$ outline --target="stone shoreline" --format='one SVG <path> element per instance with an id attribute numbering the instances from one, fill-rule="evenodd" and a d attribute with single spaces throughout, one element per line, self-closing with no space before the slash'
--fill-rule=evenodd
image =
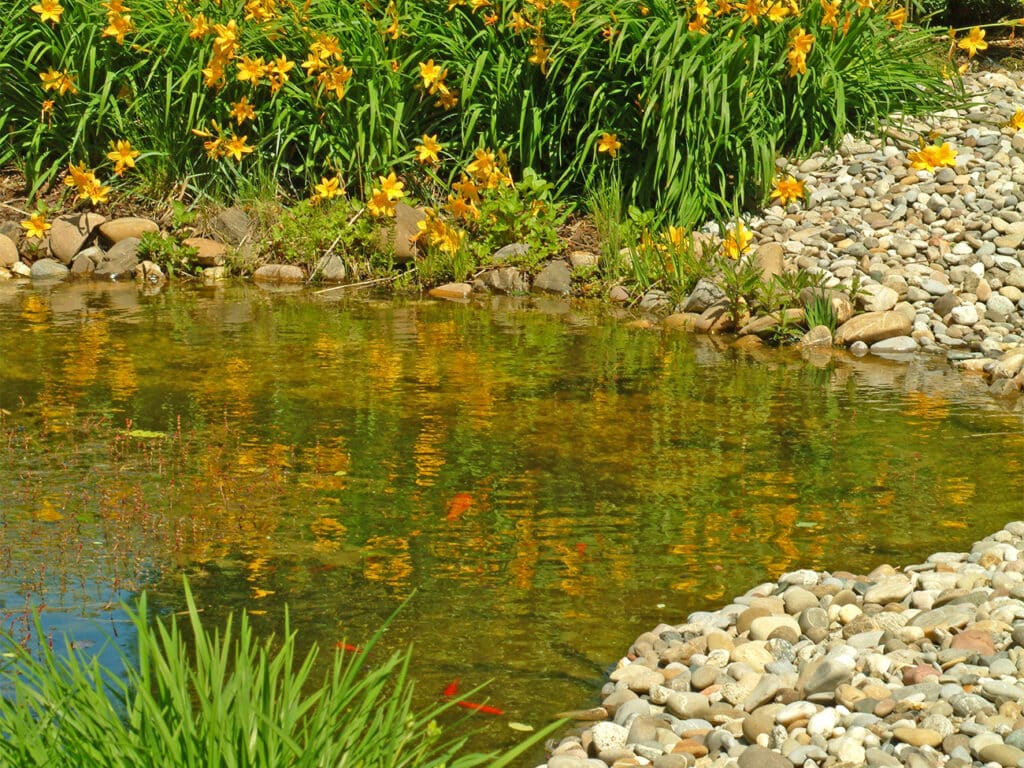
<path id="1" fill-rule="evenodd" d="M 744 220 L 753 235 L 754 258 L 765 276 L 798 270 L 819 274 L 830 292 L 840 324 L 833 336 L 823 325 L 809 331 L 799 344 L 806 348 L 846 347 L 854 354 L 903 359 L 922 351 L 944 356 L 955 366 L 984 377 L 994 396 L 1015 396 L 1024 389 L 1024 129 L 1015 129 L 1009 122 L 1024 106 L 1024 72 L 984 71 L 964 76 L 972 104 L 964 111 L 951 110 L 863 140 L 847 135 L 835 152 L 821 152 L 794 164 L 779 160 L 780 172 L 792 174 L 807 186 L 807 205 L 772 206 Z M 147 284 L 166 280 L 161 267 L 135 256 L 141 236 L 162 231 L 156 221 L 130 216 L 108 220 L 92 212 L 57 217 L 37 259 L 18 251 L 19 224 L 0 221 L 0 278 L 51 280 L 78 277 L 135 279 Z M 633 296 L 623 285 L 612 285 L 607 299 L 629 305 L 635 327 L 738 332 L 740 348 L 755 348 L 779 330 L 778 318 L 755 317 L 743 327 L 733 328 L 722 290 L 706 278 L 678 305 L 659 289 Z M 481 294 L 530 292 L 567 296 L 581 292 L 579 270 L 593 269 L 600 261 L 595 253 L 575 251 L 546 263 L 536 276 L 509 265 L 507 259 L 529 247 L 517 242 L 497 251 L 471 282 L 433 287 L 431 296 L 464 301 Z M 251 248 L 252 224 L 242 208 L 228 208 L 182 244 L 195 248 L 205 281 L 226 277 L 225 256 Z M 955 167 L 915 170 L 908 155 L 924 137 L 949 144 L 956 150 Z M 297 264 L 263 264 L 251 276 L 263 285 L 309 282 L 310 276 Z M 392 237 L 397 261 L 416 258 L 407 234 L 416 231 L 417 210 L 402 205 Z M 315 267 L 318 278 L 327 282 L 351 279 L 337 255 L 325 255 Z M 714 223 L 695 234 L 698 245 L 722 234 Z M 786 309 L 790 324 L 804 319 L 803 308 Z"/>
<path id="2" fill-rule="evenodd" d="M 650 765 L 654 768 L 802 768 L 1024 766 L 1024 521 L 1013 521 L 1000 531 L 974 544 L 969 553 L 940 552 L 899 570 L 884 564 L 866 575 L 799 570 L 782 575 L 776 583 L 761 584 L 719 610 L 693 613 L 679 625 L 662 624 L 636 638 L 602 690 L 602 706 L 566 715 L 591 722 L 550 747 L 546 768 L 621 768 Z"/>

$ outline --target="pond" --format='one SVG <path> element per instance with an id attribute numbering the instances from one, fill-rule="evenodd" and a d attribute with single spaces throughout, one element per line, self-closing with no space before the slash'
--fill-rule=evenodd
<path id="1" fill-rule="evenodd" d="M 464 689 L 491 681 L 484 695 L 507 715 L 488 719 L 473 746 L 489 749 L 518 741 L 509 721 L 541 726 L 556 712 L 595 704 L 604 675 L 641 631 L 724 601 L 795 568 L 866 571 L 881 563 L 910 564 L 937 550 L 960 549 L 1024 513 L 1024 432 L 1020 410 L 991 399 L 980 380 L 960 375 L 940 359 L 917 358 L 910 363 L 843 355 L 807 360 L 788 352 L 740 353 L 706 337 L 629 328 L 605 309 L 534 298 L 468 304 L 263 290 L 247 284 L 175 287 L 147 295 L 132 285 L 0 285 L 0 605 L 4 628 L 26 632 L 26 607 L 44 603 L 43 628 L 49 636 L 93 644 L 104 630 L 131 646 L 118 602 L 146 588 L 157 611 L 183 608 L 181 574 L 187 574 L 208 621 L 245 609 L 260 632 L 280 631 L 286 606 L 303 644 L 359 644 L 401 605 L 382 644 L 391 649 L 414 643 L 414 675 L 421 700 L 433 699 L 456 676 Z"/>

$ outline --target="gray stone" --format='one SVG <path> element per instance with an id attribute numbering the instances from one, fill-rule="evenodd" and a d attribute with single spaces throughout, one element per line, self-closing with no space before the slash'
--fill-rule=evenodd
<path id="1" fill-rule="evenodd" d="M 239 247 L 248 236 L 251 226 L 251 221 L 247 213 L 242 209 L 236 206 L 221 210 L 210 225 L 216 239 L 233 247 Z"/>
<path id="2" fill-rule="evenodd" d="M 532 286 L 534 291 L 563 295 L 567 295 L 571 289 L 572 276 L 568 264 L 561 260 L 552 260 L 536 276 Z"/>
<path id="3" fill-rule="evenodd" d="M 709 279 L 703 278 L 698 281 L 680 309 L 684 312 L 701 313 L 724 298 L 725 294 L 719 286 Z"/>
<path id="4" fill-rule="evenodd" d="M 874 343 L 870 345 L 870 350 L 873 354 L 880 355 L 892 354 L 903 355 L 915 353 L 919 347 L 917 342 L 912 336 L 895 336 Z"/>
<path id="5" fill-rule="evenodd" d="M 847 657 L 831 657 L 827 656 L 816 660 L 805 666 L 801 673 L 797 683 L 797 689 L 802 692 L 804 697 L 809 697 L 819 693 L 832 694 L 838 685 L 849 682 L 853 674 L 854 664 L 852 660 Z"/>
<path id="6" fill-rule="evenodd" d="M 871 312 L 877 312 L 891 310 L 899 300 L 899 294 L 894 290 L 883 285 L 875 284 L 864 285 L 861 293 L 857 298 L 857 303 L 865 310 Z"/>
<path id="7" fill-rule="evenodd" d="M 506 245 L 500 248 L 491 255 L 491 263 L 496 264 L 502 264 L 507 261 L 521 258 L 526 256 L 530 250 L 528 244 L 516 242 Z"/>
<path id="8" fill-rule="evenodd" d="M 114 279 L 134 277 L 135 270 L 139 262 L 137 251 L 139 243 L 139 238 L 128 237 L 119 241 L 97 259 L 93 276 L 97 278 L 105 278 Z"/>
<path id="9" fill-rule="evenodd" d="M 474 281 L 474 287 L 484 291 L 490 291 L 495 293 L 513 295 L 528 293 L 530 288 L 530 284 L 528 276 L 516 267 L 509 266 L 486 270 Z"/>
<path id="10" fill-rule="evenodd" d="M 323 256 L 318 260 L 314 269 L 314 275 L 318 277 L 325 282 L 341 282 L 345 280 L 347 276 L 347 269 L 342 259 L 335 254 L 332 254 Z"/>
<path id="11" fill-rule="evenodd" d="M 594 748 L 598 753 L 614 749 L 625 747 L 629 731 L 624 727 L 612 722 L 605 721 L 594 724 L 591 729 Z"/>
<path id="12" fill-rule="evenodd" d="M 68 267 L 55 259 L 47 258 L 36 260 L 31 266 L 30 271 L 31 278 L 37 280 L 58 280 L 67 279 L 69 272 Z"/>

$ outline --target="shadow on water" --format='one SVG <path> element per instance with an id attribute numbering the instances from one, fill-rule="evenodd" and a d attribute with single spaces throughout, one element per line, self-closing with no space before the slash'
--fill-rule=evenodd
<path id="1" fill-rule="evenodd" d="M 43 611 L 47 632 L 91 640 L 77 616 L 106 618 L 109 599 L 145 588 L 158 611 L 182 608 L 181 573 L 187 573 L 209 622 L 245 609 L 259 631 L 280 631 L 286 603 L 302 642 L 332 652 L 338 642 L 357 644 L 415 591 L 387 634 L 388 647 L 415 646 L 414 675 L 424 702 L 457 676 L 467 689 L 490 680 L 488 695 L 508 716 L 489 721 L 474 746 L 497 747 L 517 740 L 509 720 L 540 726 L 555 712 L 594 704 L 605 673 L 638 634 L 663 621 L 675 623 L 793 568 L 869 570 L 880 563 L 908 564 L 936 550 L 959 549 L 1024 513 L 1024 445 L 1020 414 L 990 399 L 981 382 L 955 374 L 943 361 L 917 358 L 909 364 L 841 355 L 805 360 L 789 353 L 738 354 L 706 338 L 629 329 L 594 308 L 544 300 L 497 300 L 479 305 L 266 293 L 249 286 L 183 287 L 147 294 L 132 286 L 85 284 L 40 288 L 0 285 L 0 477 L 2 601 L 14 606 L 65 583 L 89 585 L 60 612 Z"/>

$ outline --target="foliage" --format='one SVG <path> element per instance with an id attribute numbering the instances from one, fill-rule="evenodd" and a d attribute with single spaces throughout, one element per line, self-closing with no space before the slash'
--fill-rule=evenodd
<path id="1" fill-rule="evenodd" d="M 6 86 L 0 113 L 0 163 L 24 171 L 32 193 L 59 179 L 72 162 L 99 172 L 106 182 L 167 190 L 172 184 L 221 198 L 282 193 L 303 198 L 328 179 L 357 198 L 383 173 L 412 177 L 423 160 L 416 143 L 430 136 L 442 149 L 428 161 L 441 173 L 470 161 L 480 146 L 506 147 L 512 169 L 533 168 L 561 193 L 583 191 L 613 163 L 631 203 L 686 226 L 762 200 L 779 152 L 801 154 L 838 141 L 843 134 L 871 127 L 891 112 L 930 113 L 960 96 L 958 83 L 948 86 L 941 77 L 942 61 L 928 32 L 902 26 L 892 0 L 877 5 L 849 0 L 736 4 L 695 0 L 681 13 L 677 2 L 515 0 L 505 3 L 310 0 L 202 0 L 187 4 L 134 0 L 128 10 L 123 3 L 77 2 L 48 17 L 21 0 L 0 11 L 0 79 Z M 100 205 L 105 195 L 91 195 L 78 183 L 79 197 Z"/>
<path id="2" fill-rule="evenodd" d="M 315 646 L 305 657 L 298 657 L 295 634 L 286 624 L 283 638 L 257 640 L 243 612 L 236 631 L 230 618 L 222 630 L 205 629 L 187 584 L 188 627 L 180 626 L 176 618 L 151 624 L 147 621 L 145 594 L 130 615 L 138 636 L 137 668 L 125 657 L 126 682 L 68 645 L 59 653 L 44 643 L 35 657 L 9 636 L 3 636 L 7 677 L 15 693 L 0 700 L 0 754 L 9 766 L 68 765 L 136 766 L 158 764 L 165 766 L 300 766 L 355 765 L 394 768 L 402 766 L 504 766 L 551 731 L 549 727 L 503 755 L 458 754 L 466 739 L 446 739 L 435 720 L 452 702 L 414 712 L 409 674 L 410 651 L 396 652 L 371 666 L 365 660 L 383 634 L 382 628 L 361 651 L 337 654 L 323 682 L 310 679 L 317 653 Z"/>
<path id="3" fill-rule="evenodd" d="M 810 329 L 819 326 L 826 326 L 830 332 L 834 333 L 838 324 L 838 317 L 830 292 L 826 290 L 817 290 L 812 295 L 809 302 L 804 307 L 805 311 L 806 327 Z"/>
<path id="4" fill-rule="evenodd" d="M 269 231 L 269 254 L 276 260 L 305 266 L 311 274 L 319 258 L 332 254 L 340 257 L 348 270 L 358 273 L 387 274 L 393 270 L 393 253 L 389 252 L 390 238 L 381 236 L 381 231 L 388 227 L 367 214 L 362 207 L 346 199 L 329 201 L 317 204 L 306 199 L 289 208 L 278 211 Z"/>
<path id="5" fill-rule="evenodd" d="M 202 268 L 196 261 L 198 249 L 183 245 L 174 238 L 155 232 L 146 232 L 141 235 L 138 247 L 138 255 L 140 259 L 150 260 L 172 275 L 188 275 L 195 274 Z"/>

